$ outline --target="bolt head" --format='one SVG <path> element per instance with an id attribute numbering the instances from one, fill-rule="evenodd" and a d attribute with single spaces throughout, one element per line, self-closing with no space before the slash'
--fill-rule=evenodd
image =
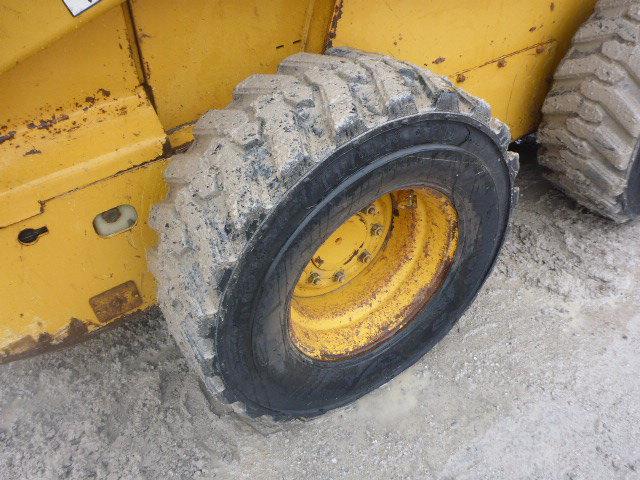
<path id="1" fill-rule="evenodd" d="M 370 231 L 372 236 L 379 236 L 382 234 L 383 230 L 383 226 L 379 224 L 373 224 Z"/>
<path id="2" fill-rule="evenodd" d="M 367 251 L 365 249 L 358 257 L 359 261 L 363 263 L 368 263 L 371 259 L 372 258 L 371 254 Z"/>
<path id="3" fill-rule="evenodd" d="M 334 281 L 340 283 L 344 282 L 346 276 L 344 272 L 345 271 L 340 270 L 335 273 L 333 277 Z"/>
<path id="4" fill-rule="evenodd" d="M 366 213 L 372 215 L 377 213 L 376 207 L 373 205 L 371 205 L 366 208 Z"/>
<path id="5" fill-rule="evenodd" d="M 320 275 L 316 272 L 312 272 L 309 276 L 308 279 L 308 283 L 310 283 L 314 285 L 318 285 L 321 281 Z"/>

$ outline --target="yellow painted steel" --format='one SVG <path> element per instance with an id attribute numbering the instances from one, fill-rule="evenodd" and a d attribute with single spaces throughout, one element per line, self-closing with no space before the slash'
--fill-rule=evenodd
<path id="1" fill-rule="evenodd" d="M 76 319 L 84 324 L 89 332 L 107 324 L 98 319 L 90 304 L 91 298 L 128 281 L 134 282 L 142 299 L 139 309 L 147 307 L 155 302 L 155 282 L 146 265 L 146 249 L 155 244 L 155 233 L 141 220 L 134 228 L 109 238 L 102 238 L 94 231 L 93 220 L 96 215 L 117 205 L 129 204 L 135 207 L 140 219 L 147 219 L 151 205 L 161 200 L 166 193 L 162 175 L 166 161 L 160 160 L 134 168 L 81 189 L 61 195 L 45 202 L 42 214 L 27 222 L 0 229 L 0 248 L 3 252 L 3 261 L 0 267 L 0 292 L 2 321 L 0 325 L 0 354 L 18 354 L 37 346 L 39 339 L 53 344 L 64 341 L 70 333 L 69 326 Z M 49 232 L 43 235 L 33 245 L 21 245 L 15 240 L 22 228 L 47 226 Z M 112 321 L 129 312 L 120 312 Z"/>
<path id="2" fill-rule="evenodd" d="M 0 228 L 41 213 L 43 201 L 71 190 L 79 188 L 161 155 L 164 132 L 152 107 L 141 88 L 130 50 L 126 48 L 128 40 L 127 28 L 121 7 L 115 7 L 86 26 L 81 28 L 27 59 L 0 76 L 0 104 L 2 108 L 0 134 L 11 137 L 0 144 Z"/>
<path id="3" fill-rule="evenodd" d="M 322 246 L 316 251 L 301 276 L 291 302 L 290 332 L 293 342 L 305 355 L 318 360 L 339 360 L 363 353 L 391 336 L 411 321 L 442 283 L 454 258 L 458 243 L 458 216 L 452 202 L 439 191 L 427 188 L 417 188 L 396 191 L 379 199 L 368 208 L 349 219 L 326 239 Z M 362 261 L 364 254 L 370 254 L 366 262 Z"/>
<path id="4" fill-rule="evenodd" d="M 49 46 L 52 42 L 65 35 L 72 32 L 85 23 L 101 15 L 124 0 L 102 0 L 79 17 L 75 18 L 71 15 L 63 2 L 59 1 L 26 2 L 22 0 L 0 0 L 0 43 L 2 47 L 0 51 L 0 73 L 13 67 L 20 62 L 37 52 Z"/>
<path id="5" fill-rule="evenodd" d="M 148 307 L 155 302 L 155 287 L 146 265 L 146 252 L 156 239 L 146 223 L 149 205 L 161 199 L 165 191 L 161 172 L 171 147 L 182 146 L 192 139 L 192 125 L 203 111 L 227 106 L 235 84 L 252 73 L 272 73 L 283 58 L 298 51 L 322 52 L 327 37 L 335 44 L 381 52 L 424 65 L 459 82 L 460 86 L 491 101 L 495 113 L 510 125 L 516 137 L 533 129 L 550 75 L 578 25 L 589 15 L 595 0 L 517 1 L 486 0 L 369 2 L 364 0 L 343 0 L 334 8 L 334 0 L 253 0 L 238 2 L 227 0 L 102 0 L 78 17 L 72 17 L 61 0 L 42 2 L 0 0 L 0 187 L 0 244 L 3 249 L 0 291 L 0 358 L 37 349 L 107 324 L 134 310 Z M 137 208 L 139 221 L 131 230 L 101 239 L 91 225 L 96 214 L 124 203 Z M 320 295 L 298 296 L 312 303 L 358 284 L 379 263 L 357 262 L 339 287 Z M 374 326 L 350 348 L 334 348 L 335 355 L 349 354 L 377 340 Z M 30 246 L 19 243 L 17 236 L 23 229 L 45 227 L 49 230 Z M 376 258 L 390 247 L 373 242 L 365 246 Z M 316 351 L 302 342 L 301 350 Z"/>
<path id="6" fill-rule="evenodd" d="M 461 75 L 467 78 L 458 86 L 490 102 L 496 116 L 508 124 L 515 139 L 534 130 L 538 124 L 540 106 L 549 87 L 549 80 L 567 48 L 574 33 L 591 13 L 595 0 L 429 0 L 394 0 L 383 2 L 372 2 L 368 0 L 342 0 L 334 18 L 336 27 L 332 44 L 336 46 L 351 46 L 368 51 L 381 52 L 426 67 L 455 81 Z M 542 54 L 534 54 L 538 45 L 552 45 Z M 499 68 L 499 64 L 506 62 L 507 68 Z"/>
<path id="7" fill-rule="evenodd" d="M 302 50 L 321 52 L 334 0 L 299 1 L 285 0 L 261 1 L 257 0 L 235 2 L 227 1 L 192 0 L 188 2 L 171 0 L 133 1 L 132 6 L 146 78 L 155 98 L 158 114 L 165 129 L 174 129 L 194 121 L 211 108 L 223 108 L 231 101 L 233 88 L 248 76 L 257 73 L 273 73 L 284 58 Z M 173 145 L 193 139 L 188 129 L 183 138 L 173 134 Z"/>

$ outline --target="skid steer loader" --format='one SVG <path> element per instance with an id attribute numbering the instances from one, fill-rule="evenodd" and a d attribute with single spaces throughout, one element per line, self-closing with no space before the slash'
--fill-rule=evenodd
<path id="1" fill-rule="evenodd" d="M 502 245 L 517 198 L 518 155 L 508 151 L 509 143 L 539 129 L 540 161 L 556 185 L 588 208 L 621 223 L 640 214 L 640 164 L 637 151 L 640 132 L 640 0 L 457 0 L 406 1 L 324 0 L 52 0 L 45 2 L 0 0 L 0 238 L 3 254 L 0 319 L 0 360 L 6 362 L 71 343 L 159 303 L 168 327 L 213 405 L 244 416 L 277 419 L 309 417 L 346 404 L 384 383 L 424 355 L 466 310 L 489 274 Z"/>

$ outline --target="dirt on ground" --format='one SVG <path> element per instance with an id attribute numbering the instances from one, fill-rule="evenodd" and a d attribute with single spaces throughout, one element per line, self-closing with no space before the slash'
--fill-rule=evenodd
<path id="1" fill-rule="evenodd" d="M 417 364 L 385 386 L 349 406 L 305 423 L 293 422 L 267 437 L 230 417 L 217 417 L 211 410 L 168 333 L 161 315 L 156 312 L 103 333 L 79 346 L 0 366 L 0 478 L 7 479 L 298 479 L 640 479 L 640 221 L 620 226 L 591 214 L 551 188 L 534 163 L 525 163 L 519 179 L 521 199 L 510 235 L 496 267 L 474 304 L 447 337 Z"/>

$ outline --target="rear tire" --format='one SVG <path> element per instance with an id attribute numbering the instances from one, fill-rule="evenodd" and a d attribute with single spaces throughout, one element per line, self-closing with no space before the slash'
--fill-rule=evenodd
<path id="1" fill-rule="evenodd" d="M 387 57 L 346 49 L 331 49 L 327 55 L 297 54 L 284 60 L 277 75 L 253 75 L 235 89 L 234 100 L 227 109 L 209 111 L 195 126 L 195 142 L 185 154 L 175 156 L 165 174 L 171 189 L 165 203 L 155 206 L 150 223 L 160 234 L 160 244 L 149 260 L 159 283 L 159 302 L 171 332 L 214 403 L 244 416 L 310 417 L 350 402 L 392 378 L 420 358 L 464 312 L 489 274 L 504 238 L 517 193 L 513 183 L 518 167 L 517 155 L 507 152 L 509 133 L 505 125 L 492 118 L 487 104 L 453 87 L 450 82 L 423 69 Z M 408 313 L 412 321 L 383 341 L 340 361 L 323 361 L 304 354 L 294 343 L 288 330 L 291 295 L 308 261 L 331 232 L 382 195 L 402 188 L 432 188 L 447 196 L 458 211 L 459 233 L 457 252 L 437 288 L 429 294 L 429 301 Z"/>
<path id="2" fill-rule="evenodd" d="M 619 222 L 625 222 L 640 215 L 640 163 L 638 152 L 638 139 L 640 135 L 640 1 L 618 0 L 600 0 L 593 15 L 577 32 L 571 48 L 557 69 L 552 87 L 543 106 L 543 119 L 539 131 L 538 139 L 542 146 L 539 157 L 540 163 L 550 169 L 548 177 L 559 188 L 585 206 L 598 213 Z"/>

